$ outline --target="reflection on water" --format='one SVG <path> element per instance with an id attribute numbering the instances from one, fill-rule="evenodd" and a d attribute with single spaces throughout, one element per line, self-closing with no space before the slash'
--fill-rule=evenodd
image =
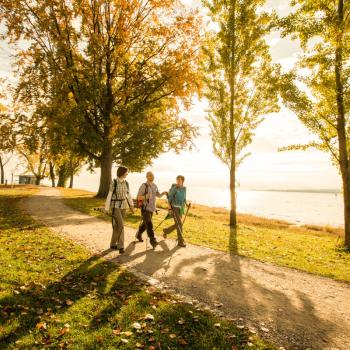
<path id="1" fill-rule="evenodd" d="M 337 195 L 330 193 L 277 192 L 273 191 L 260 191 L 238 190 L 237 199 L 238 211 L 242 213 L 247 213 L 259 216 L 286 220 L 292 222 L 322 225 L 343 226 L 343 212 L 342 195 Z M 215 188 L 208 186 L 196 186 L 196 184 L 188 181 L 188 198 L 194 202 L 217 207 L 229 207 L 229 191 L 224 186 Z M 99 174 L 90 174 L 87 176 L 80 176 L 75 179 L 75 187 L 85 189 L 92 191 L 96 191 L 98 187 Z M 138 188 L 144 180 L 144 175 L 140 174 L 131 174 L 128 178 L 133 195 L 137 193 Z M 157 180 L 160 191 L 168 189 L 171 183 L 172 176 L 167 179 Z"/>
<path id="2" fill-rule="evenodd" d="M 343 226 L 343 210 L 342 195 L 338 195 L 331 193 L 314 193 L 294 192 L 260 191 L 238 190 L 237 197 L 238 212 L 253 214 L 259 216 L 286 220 L 292 222 L 322 225 Z M 195 202 L 216 206 L 229 207 L 229 191 L 224 189 L 212 191 L 198 188 L 190 191 L 191 198 L 199 198 Z"/>

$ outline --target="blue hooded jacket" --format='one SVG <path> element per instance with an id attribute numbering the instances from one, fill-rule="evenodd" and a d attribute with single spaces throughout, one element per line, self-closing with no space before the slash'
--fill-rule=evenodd
<path id="1" fill-rule="evenodd" d="M 169 196 L 168 194 L 169 201 L 173 207 L 180 207 L 182 212 L 186 203 L 186 187 L 177 187 L 176 183 L 175 185 L 174 183 L 169 191 Z"/>

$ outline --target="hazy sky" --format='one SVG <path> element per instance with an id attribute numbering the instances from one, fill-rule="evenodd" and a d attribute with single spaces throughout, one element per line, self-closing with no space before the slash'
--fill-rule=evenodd
<path id="1" fill-rule="evenodd" d="M 312 137 L 291 111 L 282 108 L 281 112 L 267 116 L 265 120 L 256 131 L 256 136 L 253 143 L 248 150 L 253 154 L 243 163 L 238 172 L 238 179 L 241 187 L 248 188 L 308 189 L 325 188 L 340 188 L 340 180 L 337 169 L 332 166 L 328 155 L 315 151 L 278 153 L 278 148 L 289 144 L 306 142 Z M 206 101 L 194 101 L 193 108 L 187 114 L 190 119 L 200 130 L 200 135 L 195 141 L 197 149 L 190 152 L 184 152 L 179 155 L 171 153 L 165 154 L 155 161 L 151 168 L 158 174 L 158 178 L 164 180 L 169 178 L 178 173 L 184 173 L 193 185 L 228 186 L 228 172 L 226 167 L 213 155 L 211 145 L 208 123 L 205 118 Z M 268 40 L 271 47 L 271 51 L 274 61 L 280 63 L 286 69 L 292 66 L 299 52 L 298 42 L 293 42 L 288 39 L 281 39 L 277 33 L 273 33 Z M 0 43 L 0 76 L 9 78 L 11 73 L 10 58 L 10 50 L 5 43 Z M 281 14 L 288 13 L 289 0 L 269 0 L 266 6 L 274 8 Z M 200 0 L 182 0 L 190 6 L 200 6 Z"/>

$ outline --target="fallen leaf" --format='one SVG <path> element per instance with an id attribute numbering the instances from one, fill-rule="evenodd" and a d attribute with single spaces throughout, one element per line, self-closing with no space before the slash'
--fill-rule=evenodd
<path id="1" fill-rule="evenodd" d="M 141 328 L 141 324 L 137 322 L 133 323 L 132 327 L 135 329 L 140 330 Z"/>
<path id="2" fill-rule="evenodd" d="M 172 340 L 173 339 L 177 337 L 176 334 L 169 334 L 169 336 Z"/>
<path id="3" fill-rule="evenodd" d="M 133 332 L 129 331 L 126 331 L 121 334 L 123 334 L 127 337 L 129 337 L 133 335 Z"/>
<path id="4" fill-rule="evenodd" d="M 98 343 L 102 343 L 104 339 L 102 336 L 96 336 L 96 339 Z"/>
<path id="5" fill-rule="evenodd" d="M 73 305 L 73 301 L 69 299 L 65 301 L 66 305 L 70 306 Z"/>
<path id="6" fill-rule="evenodd" d="M 44 329 L 45 331 L 47 328 L 47 326 L 45 322 L 40 322 L 36 324 L 36 328 L 40 330 Z"/>
<path id="7" fill-rule="evenodd" d="M 182 325 L 186 322 L 182 319 L 180 319 L 179 321 L 178 319 L 178 324 Z"/>
<path id="8" fill-rule="evenodd" d="M 71 328 L 64 327 L 59 330 L 59 335 L 62 336 L 68 333 L 69 333 L 70 329 Z"/>
<path id="9" fill-rule="evenodd" d="M 219 323 L 215 323 L 214 326 L 215 327 L 219 328 L 220 326 L 221 328 L 221 324 Z"/>
<path id="10" fill-rule="evenodd" d="M 181 338 L 180 340 L 179 338 L 179 344 L 182 345 L 188 345 L 188 343 L 185 339 Z"/>
<path id="11" fill-rule="evenodd" d="M 260 327 L 260 329 L 264 332 L 269 332 L 269 329 L 265 327 Z"/>
<path id="12" fill-rule="evenodd" d="M 118 328 L 116 329 L 114 329 L 112 330 L 113 334 L 118 335 L 122 334 L 121 333 L 120 329 Z"/>
<path id="13" fill-rule="evenodd" d="M 146 320 L 154 320 L 154 316 L 152 314 L 148 314 L 143 318 Z"/>
<path id="14" fill-rule="evenodd" d="M 121 337 L 121 342 L 126 343 L 130 342 L 129 341 L 129 340 L 122 338 Z"/>

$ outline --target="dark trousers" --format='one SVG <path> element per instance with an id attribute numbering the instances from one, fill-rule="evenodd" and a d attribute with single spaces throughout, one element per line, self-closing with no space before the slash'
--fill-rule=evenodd
<path id="1" fill-rule="evenodd" d="M 143 220 L 138 229 L 138 234 L 141 238 L 142 233 L 146 230 L 147 232 L 147 234 L 151 242 L 155 241 L 153 226 L 152 218 L 154 213 L 143 209 L 142 212 L 142 216 Z"/>
<path id="2" fill-rule="evenodd" d="M 183 229 L 182 216 L 180 208 L 176 207 L 173 208 L 174 225 L 164 229 L 163 232 L 167 235 L 174 231 L 176 228 L 177 232 L 177 235 L 178 243 L 184 243 L 183 233 Z"/>

